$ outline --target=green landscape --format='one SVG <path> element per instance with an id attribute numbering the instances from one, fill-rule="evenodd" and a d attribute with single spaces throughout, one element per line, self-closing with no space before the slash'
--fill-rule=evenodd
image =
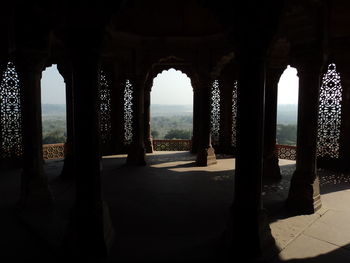
<path id="1" fill-rule="evenodd" d="M 192 135 L 192 125 L 193 121 L 191 105 L 151 105 L 151 133 L 154 139 L 191 139 Z M 47 104 L 42 104 L 42 112 L 43 144 L 60 143 L 66 141 L 66 126 L 65 105 Z M 296 105 L 278 105 L 277 128 L 277 144 L 296 145 L 296 140 L 297 122 Z"/>

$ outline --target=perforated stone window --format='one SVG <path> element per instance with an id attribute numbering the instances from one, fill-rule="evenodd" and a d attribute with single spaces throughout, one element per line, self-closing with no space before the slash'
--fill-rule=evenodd
<path id="1" fill-rule="evenodd" d="M 128 145 L 132 143 L 133 135 L 133 107 L 132 109 L 133 102 L 132 104 L 133 98 L 133 87 L 130 81 L 131 80 L 126 80 L 125 84 L 124 93 L 124 145 Z"/>
<path id="2" fill-rule="evenodd" d="M 340 74 L 336 70 L 336 64 L 330 64 L 326 73 L 324 74 L 320 91 L 319 105 L 318 128 L 317 156 L 322 157 L 339 158 L 339 140 L 340 136 L 341 116 L 341 112 L 342 90 Z"/>
<path id="3" fill-rule="evenodd" d="M 100 72 L 100 120 L 101 140 L 102 144 L 105 144 L 109 142 L 111 138 L 111 96 L 109 83 L 107 79 L 106 73 L 102 70 Z"/>
<path id="4" fill-rule="evenodd" d="M 1 158 L 14 158 L 19 157 L 22 153 L 22 119 L 21 112 L 20 89 L 20 85 L 18 75 L 16 71 L 15 66 L 13 62 L 8 62 L 5 70 L 2 75 L 2 78 L 0 86 L 0 100 L 1 124 L 0 128 L 1 134 Z"/>
<path id="5" fill-rule="evenodd" d="M 232 96 L 232 124 L 231 129 L 232 127 L 231 136 L 231 145 L 235 147 L 236 147 L 236 131 L 237 113 L 237 90 L 238 86 L 237 81 L 234 81 L 233 85 Z"/>
<path id="6" fill-rule="evenodd" d="M 218 80 L 214 80 L 212 84 L 211 91 L 211 112 L 210 110 L 211 129 L 210 129 L 212 141 L 213 144 L 216 145 L 219 143 L 220 129 L 220 95 L 219 82 Z"/>

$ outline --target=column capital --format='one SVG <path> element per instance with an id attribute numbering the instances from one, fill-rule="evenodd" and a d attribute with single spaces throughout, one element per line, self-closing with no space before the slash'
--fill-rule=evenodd
<path id="1" fill-rule="evenodd" d="M 325 63 L 325 58 L 321 50 L 317 47 L 312 46 L 310 47 L 299 47 L 297 51 L 292 52 L 290 65 L 293 67 L 297 68 L 299 75 L 299 72 L 321 72 L 323 67 Z"/>
<path id="2" fill-rule="evenodd" d="M 44 70 L 47 58 L 47 54 L 36 52 L 28 52 L 22 51 L 15 54 L 15 62 L 17 69 L 19 72 L 24 71 L 28 71 L 33 72 L 40 73 Z"/>

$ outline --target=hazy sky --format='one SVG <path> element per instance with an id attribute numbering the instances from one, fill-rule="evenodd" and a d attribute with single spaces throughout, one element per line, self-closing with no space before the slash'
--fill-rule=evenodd
<path id="1" fill-rule="evenodd" d="M 185 104 L 183 105 L 193 104 L 193 91 L 190 78 L 188 78 L 186 74 L 184 74 L 180 71 L 173 69 L 169 69 L 168 71 L 164 71 L 155 78 L 154 78 L 152 90 L 151 95 L 151 103 L 156 104 L 178 105 Z"/>
<path id="2" fill-rule="evenodd" d="M 287 67 L 282 75 L 281 74 L 280 80 L 278 86 L 278 104 L 297 104 L 298 102 L 298 85 L 299 79 L 297 76 L 297 71 L 294 67 L 287 66 Z"/>
<path id="3" fill-rule="evenodd" d="M 169 105 L 173 104 L 182 105 L 180 104 L 186 105 L 193 104 L 193 90 L 191 86 L 190 79 L 184 74 L 182 72 L 171 69 L 169 71 L 164 71 L 155 78 L 153 84 L 151 95 L 151 103 L 156 104 L 165 104 Z M 56 65 L 54 65 L 43 72 L 41 81 L 42 89 L 42 103 L 47 104 L 65 104 L 65 85 L 62 76 L 58 73 Z M 296 69 L 288 66 L 281 77 L 279 82 L 278 99 L 278 104 L 296 104 L 298 99 L 298 78 Z"/>
<path id="4" fill-rule="evenodd" d="M 64 104 L 66 103 L 65 92 L 65 84 L 63 78 L 59 73 L 56 65 L 53 65 L 45 70 L 42 74 L 41 84 L 42 102 L 44 104 Z"/>

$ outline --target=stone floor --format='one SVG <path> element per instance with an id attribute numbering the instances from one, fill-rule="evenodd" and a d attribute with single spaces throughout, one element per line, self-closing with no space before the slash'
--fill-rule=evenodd
<path id="1" fill-rule="evenodd" d="M 103 196 L 109 206 L 116 237 L 107 261 L 213 261 L 216 256 L 215 244 L 226 225 L 229 207 L 232 201 L 232 192 L 234 171 L 234 159 L 224 156 L 219 156 L 217 165 L 206 167 L 195 167 L 195 156 L 185 152 L 159 152 L 147 156 L 148 165 L 144 167 L 125 167 L 125 155 L 104 157 L 102 178 Z M 350 191 L 349 178 L 345 175 L 320 171 L 323 208 L 314 215 L 292 216 L 284 208 L 284 201 L 288 193 L 289 182 L 296 164 L 292 161 L 280 160 L 283 179 L 278 182 L 265 182 L 263 189 L 264 204 L 269 213 L 270 225 L 277 249 L 277 253 L 264 258 L 269 262 L 350 262 L 350 254 Z M 55 200 L 55 209 L 50 215 L 37 213 L 33 217 L 14 208 L 19 196 L 20 170 L 1 172 L 0 183 L 0 259 L 8 259 L 12 262 L 27 260 L 37 260 L 51 262 L 61 262 L 58 249 L 69 217 L 69 212 L 74 202 L 74 181 L 62 181 L 57 177 L 63 164 L 61 160 L 46 162 L 45 169 Z"/>

